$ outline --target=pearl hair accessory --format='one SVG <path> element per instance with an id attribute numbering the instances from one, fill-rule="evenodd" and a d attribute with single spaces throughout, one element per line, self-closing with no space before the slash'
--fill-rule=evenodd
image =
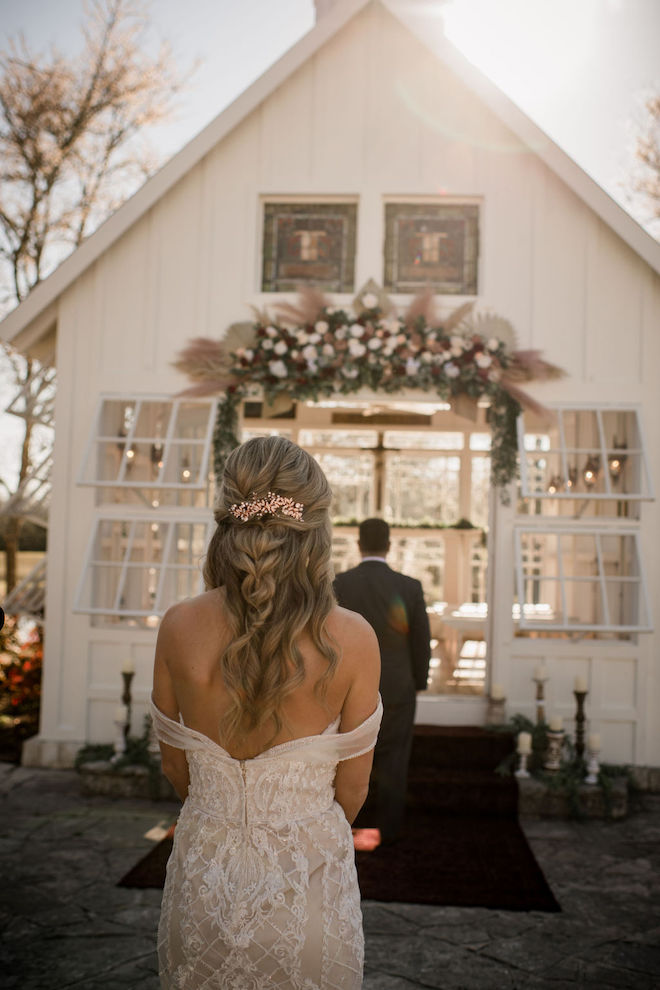
<path id="1" fill-rule="evenodd" d="M 252 498 L 241 503 L 234 503 L 229 507 L 229 511 L 234 517 L 243 522 L 262 518 L 263 516 L 280 514 L 302 521 L 304 507 L 302 503 L 296 502 L 290 497 L 279 495 L 269 491 L 265 496 L 258 496 L 253 492 Z"/>

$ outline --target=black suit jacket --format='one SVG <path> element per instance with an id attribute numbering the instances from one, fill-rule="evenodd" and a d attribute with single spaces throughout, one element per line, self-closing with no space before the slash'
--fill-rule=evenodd
<path id="1" fill-rule="evenodd" d="M 335 580 L 335 592 L 340 605 L 361 614 L 373 627 L 378 639 L 381 655 L 381 675 L 380 690 L 385 704 L 408 700 L 415 691 L 426 689 L 430 654 L 430 630 L 421 583 L 415 579 L 393 570 L 384 561 L 368 560 L 349 570 L 338 574 Z"/>

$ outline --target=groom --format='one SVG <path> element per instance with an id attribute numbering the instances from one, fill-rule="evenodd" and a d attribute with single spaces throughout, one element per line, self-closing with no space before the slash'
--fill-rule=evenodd
<path id="1" fill-rule="evenodd" d="M 381 673 L 380 688 L 384 709 L 382 722 L 374 753 L 374 761 L 367 801 L 358 818 L 366 825 L 380 828 L 382 845 L 392 843 L 399 837 L 402 828 L 417 692 L 426 689 L 430 654 L 430 631 L 421 582 L 391 569 L 385 561 L 390 545 L 389 526 L 383 519 L 371 518 L 360 523 L 358 544 L 362 559 L 361 565 L 336 575 L 335 592 L 339 604 L 364 616 L 376 631 L 381 653 Z"/>

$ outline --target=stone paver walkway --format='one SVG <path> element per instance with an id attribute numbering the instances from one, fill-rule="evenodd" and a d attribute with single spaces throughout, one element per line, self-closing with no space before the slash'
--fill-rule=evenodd
<path id="1" fill-rule="evenodd" d="M 364 990 L 412 990 L 417 987 L 450 990 L 610 990 L 657 990 L 660 986 L 660 796 L 646 796 L 626 821 L 614 822 L 525 821 L 525 833 L 563 911 L 559 915 L 365 902 L 366 960 Z M 76 772 L 19 768 L 0 763 L 0 987 L 19 990 L 158 990 L 154 945 L 161 891 L 116 888 L 117 880 L 152 846 L 143 834 L 161 822 L 175 818 L 176 805 L 81 796 Z"/>

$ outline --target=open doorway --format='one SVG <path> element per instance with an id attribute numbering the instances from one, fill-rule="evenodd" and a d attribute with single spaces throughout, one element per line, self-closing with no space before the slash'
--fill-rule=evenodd
<path id="1" fill-rule="evenodd" d="M 333 563 L 338 573 L 360 562 L 357 543 L 359 521 L 368 516 L 381 516 L 391 527 L 390 566 L 422 581 L 431 624 L 432 656 L 427 693 L 431 696 L 483 696 L 487 680 L 487 584 L 491 436 L 483 408 L 476 408 L 473 419 L 460 416 L 445 403 L 410 400 L 358 400 L 339 396 L 328 401 L 296 404 L 283 418 L 265 418 L 261 403 L 246 404 L 242 420 L 242 438 L 280 432 L 309 450 L 321 464 L 333 488 Z"/>

